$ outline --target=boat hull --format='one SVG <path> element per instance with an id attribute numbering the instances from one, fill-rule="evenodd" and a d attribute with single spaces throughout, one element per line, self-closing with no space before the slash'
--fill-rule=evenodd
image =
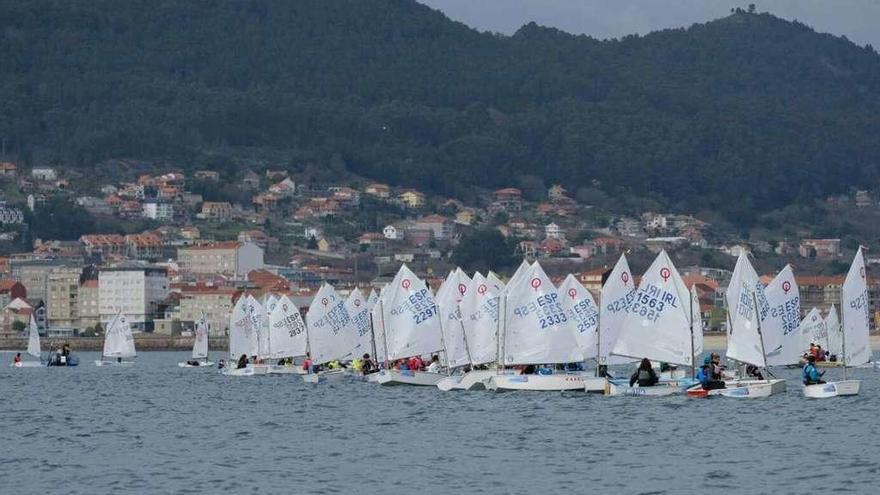
<path id="1" fill-rule="evenodd" d="M 861 380 L 844 380 L 846 381 L 830 382 L 824 384 L 810 385 L 804 386 L 804 396 L 808 398 L 827 398 L 841 396 L 848 396 L 859 395 Z"/>
<path id="2" fill-rule="evenodd" d="M 453 375 L 444 378 L 437 383 L 437 387 L 441 390 L 445 391 L 456 390 L 486 390 L 486 382 L 499 373 L 495 370 L 473 370 L 461 375 Z M 511 372 L 510 374 L 516 374 Z"/>
<path id="3" fill-rule="evenodd" d="M 269 374 L 282 374 L 299 375 L 303 375 L 308 374 L 306 370 L 302 369 L 302 366 L 289 365 L 269 365 L 267 372 Z"/>
<path id="4" fill-rule="evenodd" d="M 186 362 L 179 362 L 178 365 L 181 368 L 208 368 L 212 367 L 216 364 L 210 361 L 200 362 L 200 365 L 193 365 Z"/>
<path id="5" fill-rule="evenodd" d="M 303 382 L 313 384 L 330 383 L 337 383 L 342 381 L 347 378 L 348 372 L 344 370 L 336 370 L 327 372 L 311 373 L 303 375 L 302 374 Z"/>
<path id="6" fill-rule="evenodd" d="M 225 376 L 252 376 L 263 375 L 267 374 L 267 366 L 254 366 L 250 364 L 243 368 L 225 368 L 220 372 Z"/>
<path id="7" fill-rule="evenodd" d="M 95 360 L 94 362 L 95 366 L 102 367 L 108 367 L 121 366 L 125 367 L 132 366 L 136 363 L 133 361 L 123 361 L 119 362 L 115 361 L 111 361 Z"/>
<path id="8" fill-rule="evenodd" d="M 687 379 L 667 381 L 661 381 L 656 385 L 648 387 L 641 387 L 637 385 L 629 386 L 629 380 L 625 379 L 607 380 L 607 386 L 604 393 L 609 396 L 629 396 L 640 397 L 644 396 L 653 397 L 658 397 L 684 394 L 687 389 L 693 386 L 696 382 L 691 379 Z"/>
<path id="9" fill-rule="evenodd" d="M 725 381 L 725 389 L 703 390 L 700 385 L 696 385 L 688 390 L 688 396 L 693 397 L 705 397 L 718 396 L 734 398 L 763 398 L 783 393 L 787 390 L 786 380 L 776 379 L 770 380 L 735 380 Z"/>
<path id="10" fill-rule="evenodd" d="M 561 374 L 543 375 L 493 375 L 486 383 L 486 389 L 496 391 L 512 391 L 516 390 L 525 391 L 585 391 L 585 375 L 577 373 L 559 373 Z"/>
<path id="11" fill-rule="evenodd" d="M 404 385 L 419 386 L 436 386 L 438 382 L 448 376 L 443 374 L 417 371 L 403 370 L 382 370 L 376 374 L 375 382 L 384 386 Z"/>

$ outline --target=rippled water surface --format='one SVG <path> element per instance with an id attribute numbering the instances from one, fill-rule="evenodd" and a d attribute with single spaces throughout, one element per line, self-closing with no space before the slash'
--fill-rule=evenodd
<path id="1" fill-rule="evenodd" d="M 786 395 L 761 400 L 662 398 L 612 398 L 572 393 L 535 393 L 441 392 L 435 388 L 381 387 L 361 382 L 311 387 L 295 376 L 223 377 L 214 370 L 180 369 L 176 365 L 187 353 L 144 353 L 131 368 L 95 368 L 90 353 L 81 354 L 82 366 L 69 369 L 9 369 L 10 354 L 0 354 L 0 493 L 214 493 L 221 491 L 276 493 L 446 493 L 622 493 L 803 493 L 814 491 L 873 493 L 880 491 L 880 372 L 853 369 L 849 375 L 865 380 L 859 397 L 814 401 L 802 399 L 797 369 L 778 372 L 791 379 Z M 838 376 L 840 370 L 829 370 L 827 377 Z"/>

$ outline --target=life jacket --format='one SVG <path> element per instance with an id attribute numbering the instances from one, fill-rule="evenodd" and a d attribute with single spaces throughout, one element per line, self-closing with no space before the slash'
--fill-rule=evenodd
<path id="1" fill-rule="evenodd" d="M 645 370 L 639 370 L 638 375 L 638 381 L 641 382 L 645 381 L 650 381 L 651 379 L 651 374 L 649 371 Z"/>

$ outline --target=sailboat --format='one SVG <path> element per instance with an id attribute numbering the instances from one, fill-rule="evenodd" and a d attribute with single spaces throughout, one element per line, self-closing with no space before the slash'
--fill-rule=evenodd
<path id="1" fill-rule="evenodd" d="M 790 266 L 786 266 L 765 290 L 746 253 L 742 253 L 738 258 L 726 296 L 728 308 L 728 341 L 727 358 L 745 364 L 749 364 L 766 369 L 770 365 L 767 349 L 769 344 L 776 360 L 773 364 L 779 365 L 790 364 L 792 358 L 787 357 L 794 353 L 793 363 L 799 359 L 799 336 L 797 332 L 799 320 L 799 295 Z M 693 396 L 721 396 L 739 398 L 759 398 L 785 392 L 786 382 L 780 379 L 757 380 L 746 378 L 725 379 L 725 388 L 708 391 L 696 386 L 689 394 Z M 788 352 L 783 353 L 783 341 Z M 783 334 L 791 334 L 787 338 Z M 765 331 L 764 326 L 770 327 Z"/>
<path id="2" fill-rule="evenodd" d="M 486 382 L 499 372 L 488 367 L 498 361 L 498 349 L 497 338 L 499 327 L 499 316 L 500 296 L 504 290 L 504 285 L 496 276 L 484 276 L 477 271 L 471 280 L 463 298 L 458 304 L 461 317 L 459 321 L 467 347 L 468 359 L 472 369 L 461 375 L 452 375 L 441 380 L 437 385 L 440 390 L 477 390 L 486 388 Z M 509 373 L 518 374 L 518 371 L 508 370 Z M 484 369 L 473 369 L 479 367 Z"/>
<path id="3" fill-rule="evenodd" d="M 133 336 L 127 316 L 119 312 L 106 327 L 105 336 L 101 359 L 95 361 L 95 366 L 108 366 L 112 365 L 125 366 L 133 365 L 135 361 L 125 361 L 124 358 L 131 358 L 136 357 L 136 353 Z M 105 358 L 115 358 L 115 360 L 105 360 Z"/>
<path id="4" fill-rule="evenodd" d="M 471 281 L 461 268 L 456 268 L 449 275 L 439 289 L 435 298 L 440 317 L 440 323 L 443 342 L 445 365 L 449 371 L 459 369 L 470 364 L 469 350 L 461 319 L 461 313 L 459 305 L 468 293 Z"/>
<path id="5" fill-rule="evenodd" d="M 591 293 L 570 273 L 559 287 L 561 304 L 575 325 L 575 339 L 583 354 L 582 363 L 586 364 L 587 359 L 596 358 L 598 347 L 600 310 L 596 304 Z M 606 389 L 606 378 L 593 373 L 583 373 L 584 391 L 601 393 Z"/>
<path id="6" fill-rule="evenodd" d="M 307 356 L 307 334 L 306 325 L 298 309 L 288 296 L 282 295 L 272 303 L 267 319 L 269 339 L 271 350 L 270 354 L 272 359 L 291 358 L 286 360 L 285 364 L 270 364 L 268 372 L 272 374 L 290 374 L 301 375 L 306 373 L 302 366 L 293 364 L 293 358 Z"/>
<path id="7" fill-rule="evenodd" d="M 502 366 L 528 366 L 575 363 L 583 361 L 583 351 L 577 344 L 575 337 L 575 324 L 561 304 L 559 292 L 544 272 L 539 263 L 535 262 L 524 274 L 512 278 L 502 301 L 502 326 L 500 335 L 499 372 L 490 379 L 485 387 L 490 390 L 528 390 L 545 391 L 584 390 L 584 375 L 580 372 L 563 372 L 555 371 L 550 374 L 525 374 L 513 375 L 500 373 Z"/>
<path id="8" fill-rule="evenodd" d="M 257 334 L 254 327 L 254 319 L 252 314 L 256 309 L 252 304 L 253 298 L 243 294 L 238 299 L 230 315 L 229 336 L 229 364 L 222 370 L 222 374 L 228 376 L 253 376 L 257 374 L 266 374 L 267 367 L 255 367 L 251 362 L 241 369 L 236 366 L 242 355 L 250 357 L 258 354 L 258 347 Z"/>
<path id="9" fill-rule="evenodd" d="M 41 360 L 39 361 L 22 360 L 18 362 L 14 362 L 9 365 L 12 367 L 20 368 L 27 367 L 38 367 L 42 366 L 41 346 L 39 334 L 37 325 L 33 315 L 30 315 L 29 326 L 27 354 Z"/>
<path id="10" fill-rule="evenodd" d="M 208 358 L 208 346 L 209 326 L 205 313 L 202 313 L 200 319 L 195 322 L 194 336 L 194 340 L 192 352 L 192 359 L 188 361 L 177 363 L 180 368 L 205 368 L 215 365 Z"/>
<path id="11" fill-rule="evenodd" d="M 800 322 L 801 346 L 800 344 L 802 354 L 806 354 L 811 344 L 818 344 L 830 352 L 830 348 L 828 334 L 828 328 L 826 322 L 822 317 L 820 311 L 814 306 Z"/>
<path id="12" fill-rule="evenodd" d="M 804 396 L 810 398 L 828 398 L 832 397 L 858 395 L 860 391 L 861 380 L 847 379 L 846 367 L 864 365 L 871 361 L 872 354 L 869 335 L 869 304 L 866 268 L 862 248 L 859 247 L 841 289 L 841 323 L 837 329 L 829 328 L 829 332 L 838 334 L 842 350 L 841 356 L 843 380 L 804 386 Z"/>
<path id="13" fill-rule="evenodd" d="M 319 290 L 309 308 L 306 319 L 307 327 L 307 339 L 309 352 L 313 365 L 324 365 L 348 357 L 356 344 L 354 339 L 357 331 L 345 307 L 345 301 L 335 290 L 331 285 L 325 283 Z M 342 368 L 334 370 L 327 370 L 303 375 L 303 381 L 314 384 L 330 381 L 338 381 L 346 376 L 346 371 Z"/>
<path id="14" fill-rule="evenodd" d="M 404 264 L 400 268 L 394 279 L 386 289 L 378 304 L 378 315 L 381 322 L 383 354 L 385 358 L 385 368 L 377 374 L 375 381 L 381 385 L 406 385 L 435 386 L 446 374 L 435 372 L 391 369 L 390 362 L 408 357 L 436 354 L 443 350 L 443 345 L 440 315 L 436 302 L 425 282 L 420 279 Z"/>
<path id="15" fill-rule="evenodd" d="M 693 368 L 697 356 L 694 335 L 695 313 L 693 309 L 693 298 L 665 251 L 661 251 L 642 278 L 633 301 L 627 309 L 627 314 L 617 339 L 612 350 L 612 354 L 633 359 L 649 359 Z M 606 395 L 663 396 L 681 393 L 696 382 L 691 378 L 664 380 L 651 387 L 630 386 L 627 379 L 609 379 Z"/>

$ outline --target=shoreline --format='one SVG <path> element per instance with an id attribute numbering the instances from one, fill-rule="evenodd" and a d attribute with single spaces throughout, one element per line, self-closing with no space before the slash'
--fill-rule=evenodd
<path id="1" fill-rule="evenodd" d="M 164 351 L 187 351 L 192 349 L 194 337 L 189 337 L 145 334 L 137 334 L 135 338 L 135 346 L 139 352 Z M 64 343 L 68 343 L 73 351 L 101 351 L 103 347 L 103 337 L 73 337 L 69 338 L 41 338 L 44 352 L 60 348 Z M 721 350 L 726 348 L 726 334 L 711 333 L 703 335 L 704 349 Z M 0 343 L 0 351 L 24 351 L 27 347 L 27 338 L 1 338 Z M 209 350 L 218 352 L 228 350 L 228 337 L 211 337 L 209 341 Z M 875 350 L 880 350 L 880 333 L 870 335 L 871 348 Z"/>

